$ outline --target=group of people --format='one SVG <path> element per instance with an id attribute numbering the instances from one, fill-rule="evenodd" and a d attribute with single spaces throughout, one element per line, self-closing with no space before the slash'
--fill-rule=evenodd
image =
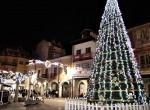
<path id="1" fill-rule="evenodd" d="M 46 99 L 58 97 L 58 91 L 54 90 L 50 91 L 52 90 L 48 89 L 44 91 L 44 96 Z M 40 97 L 40 92 L 35 90 L 31 90 L 30 93 L 30 99 L 34 99 L 38 98 L 39 95 Z M 19 91 L 20 95 L 21 93 L 23 98 L 27 96 L 27 90 L 25 89 L 23 89 Z"/>
<path id="2" fill-rule="evenodd" d="M 45 90 L 44 95 L 46 99 L 58 97 L 58 91 L 57 91 L 53 89 L 52 92 L 50 89 L 46 89 L 48 90 Z"/>
<path id="3" fill-rule="evenodd" d="M 35 90 L 31 90 L 30 94 L 30 98 L 33 99 L 39 98 L 38 97 L 40 94 L 41 93 Z"/>

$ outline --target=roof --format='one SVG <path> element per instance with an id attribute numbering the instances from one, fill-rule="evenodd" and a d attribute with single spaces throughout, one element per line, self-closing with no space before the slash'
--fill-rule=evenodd
<path id="1" fill-rule="evenodd" d="M 74 45 L 86 42 L 91 41 L 93 41 L 97 40 L 93 37 L 89 36 L 90 37 L 87 37 L 75 40 L 70 43 L 73 45 Z"/>

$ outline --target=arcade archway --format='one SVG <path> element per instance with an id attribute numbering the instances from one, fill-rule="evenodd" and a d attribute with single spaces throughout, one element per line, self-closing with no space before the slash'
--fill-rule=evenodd
<path id="1" fill-rule="evenodd" d="M 69 93 L 70 89 L 69 84 L 66 82 L 64 82 L 62 86 L 62 97 L 69 97 Z"/>
<path id="2" fill-rule="evenodd" d="M 79 85 L 79 95 L 84 94 L 85 94 L 86 90 L 85 85 L 82 81 Z"/>
<path id="3" fill-rule="evenodd" d="M 58 92 L 58 84 L 56 82 L 52 82 L 51 85 L 51 90 L 57 90 Z"/>

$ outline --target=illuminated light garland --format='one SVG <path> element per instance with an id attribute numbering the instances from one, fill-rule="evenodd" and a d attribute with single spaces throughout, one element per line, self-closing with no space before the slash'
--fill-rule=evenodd
<path id="1" fill-rule="evenodd" d="M 48 61 L 44 61 L 46 62 L 44 63 L 46 68 L 50 68 L 51 66 L 51 62 L 47 60 Z"/>
<path id="2" fill-rule="evenodd" d="M 4 76 L 0 76 L 0 79 L 1 83 L 7 84 L 10 83 L 8 84 L 16 83 L 18 79 L 19 83 L 20 83 L 24 81 L 26 81 L 24 80 L 28 77 L 27 76 L 22 74 L 23 73 L 17 72 L 15 72 L 15 73 L 11 71 L 7 72 L 9 71 L 4 71 L 3 69 L 3 72 Z"/>
<path id="3" fill-rule="evenodd" d="M 131 47 L 131 43 L 126 31 L 124 24 L 119 7 L 118 6 L 117 0 L 107 0 L 104 13 L 102 17 L 102 20 L 100 24 L 99 34 L 97 40 L 96 47 L 96 51 L 93 63 L 93 68 L 91 76 L 89 81 L 88 96 L 88 100 L 91 102 L 98 102 L 102 100 L 102 99 L 106 101 L 110 104 L 112 103 L 121 102 L 119 103 L 126 102 L 136 102 L 145 103 L 146 100 L 143 83 L 139 70 L 138 71 L 137 65 L 133 51 Z"/>

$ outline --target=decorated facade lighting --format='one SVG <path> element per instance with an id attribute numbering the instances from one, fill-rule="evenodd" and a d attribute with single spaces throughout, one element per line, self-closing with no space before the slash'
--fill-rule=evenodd
<path id="1" fill-rule="evenodd" d="M 44 64 L 44 62 L 40 60 L 36 60 L 32 59 L 34 60 L 29 60 L 29 65 L 42 64 Z"/>
<path id="2" fill-rule="evenodd" d="M 46 60 L 45 63 L 44 63 L 46 68 L 50 68 L 52 64 L 51 63 L 50 61 Z"/>

